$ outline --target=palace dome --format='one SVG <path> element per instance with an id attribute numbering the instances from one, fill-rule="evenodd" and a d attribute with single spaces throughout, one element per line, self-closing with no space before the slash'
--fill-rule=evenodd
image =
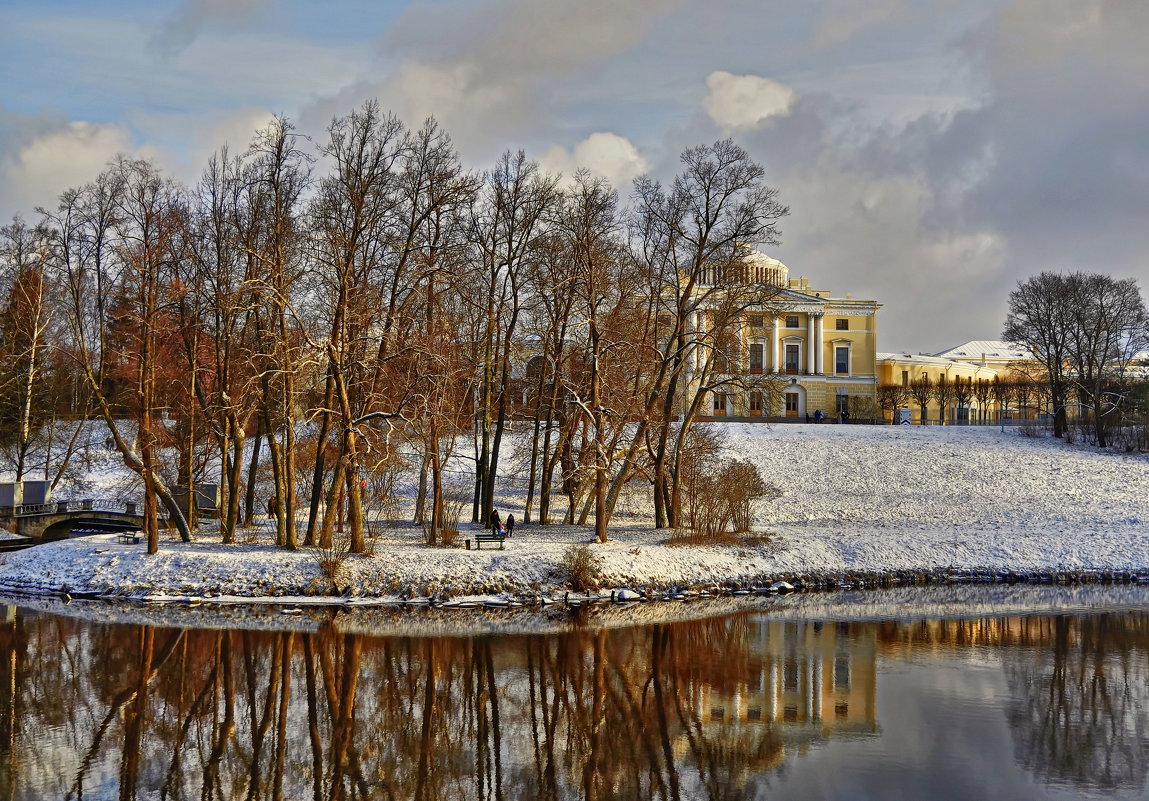
<path id="1" fill-rule="evenodd" d="M 788 268 L 781 262 L 757 250 L 750 250 L 745 257 L 748 270 L 747 280 L 751 283 L 763 283 L 784 288 L 788 286 L 789 274 Z"/>

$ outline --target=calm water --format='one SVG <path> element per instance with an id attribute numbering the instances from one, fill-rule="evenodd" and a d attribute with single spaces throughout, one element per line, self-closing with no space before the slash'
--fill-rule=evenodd
<path id="1" fill-rule="evenodd" d="M 338 633 L 332 625 L 317 633 L 181 629 L 103 624 L 0 606 L 0 801 L 15 799 L 821 799 L 1149 798 L 1149 611 L 898 622 L 780 621 L 760 612 L 672 625 L 555 635 L 455 638 L 380 638 Z"/>

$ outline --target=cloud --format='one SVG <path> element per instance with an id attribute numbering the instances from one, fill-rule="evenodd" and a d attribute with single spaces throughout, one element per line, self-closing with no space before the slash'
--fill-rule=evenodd
<path id="1" fill-rule="evenodd" d="M 272 0 L 185 0 L 176 10 L 162 21 L 154 31 L 149 41 L 150 47 L 161 56 L 168 57 L 178 53 L 193 43 L 204 30 L 218 26 L 233 28 L 240 23 L 259 17 L 271 8 Z"/>
<path id="2" fill-rule="evenodd" d="M 707 77 L 707 86 L 709 90 L 703 102 L 708 115 L 720 127 L 728 131 L 740 131 L 756 128 L 773 118 L 789 114 L 797 95 L 793 89 L 769 78 L 752 75 L 736 75 L 723 71 L 714 71 Z"/>
<path id="3" fill-rule="evenodd" d="M 53 207 L 61 191 L 93 180 L 117 153 L 130 151 L 132 144 L 130 134 L 124 126 L 80 121 L 46 123 L 28 118 L 24 134 L 19 141 L 7 143 L 0 165 L 0 211 L 4 220 L 17 213 L 30 217 L 35 206 Z"/>
<path id="4" fill-rule="evenodd" d="M 1005 263 L 1008 243 L 993 227 L 966 230 L 960 225 L 937 226 L 930 224 L 929 211 L 937 202 L 935 191 L 919 171 L 880 172 L 869 169 L 853 154 L 843 154 L 782 172 L 779 182 L 793 215 L 784 221 L 786 240 L 778 255 L 789 265 L 792 275 L 807 275 L 818 288 L 830 290 L 839 297 L 847 293 L 876 300 L 884 305 L 879 317 L 879 340 L 881 349 L 933 350 L 978 336 L 995 337 L 1003 320 L 1005 298 L 994 294 L 993 287 Z"/>
<path id="5" fill-rule="evenodd" d="M 616 189 L 624 190 L 633 179 L 649 170 L 649 163 L 628 139 L 611 132 L 596 132 L 577 144 L 572 151 L 557 145 L 550 148 L 539 159 L 540 166 L 547 171 L 572 176 L 579 168 L 585 168 L 594 174 L 607 178 Z"/>
<path id="6" fill-rule="evenodd" d="M 844 43 L 852 39 L 859 33 L 889 20 L 904 8 L 906 4 L 905 0 L 832 0 L 815 24 L 813 42 L 816 49 L 824 49 Z"/>
<path id="7" fill-rule="evenodd" d="M 369 98 L 375 98 L 412 125 L 433 114 L 451 134 L 464 156 L 483 162 L 531 137 L 555 140 L 546 129 L 558 125 L 567 87 L 580 86 L 642 40 L 656 23 L 684 0 L 583 0 L 577 3 L 530 0 L 496 0 L 477 5 L 469 0 L 451 0 L 433 5 L 412 4 L 390 25 L 380 45 L 388 65 L 384 79 L 365 79 L 311 105 L 302 117 L 306 128 L 347 112 Z"/>

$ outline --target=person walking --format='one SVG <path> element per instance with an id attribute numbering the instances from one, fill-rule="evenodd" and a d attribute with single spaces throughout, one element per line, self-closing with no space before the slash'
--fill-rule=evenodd
<path id="1" fill-rule="evenodd" d="M 515 523 L 515 519 L 513 513 L 507 515 L 506 522 L 506 531 L 508 537 L 512 537 Z"/>
<path id="2" fill-rule="evenodd" d="M 500 515 L 497 509 L 493 508 L 490 517 L 490 523 L 493 531 L 498 531 L 502 528 Z"/>

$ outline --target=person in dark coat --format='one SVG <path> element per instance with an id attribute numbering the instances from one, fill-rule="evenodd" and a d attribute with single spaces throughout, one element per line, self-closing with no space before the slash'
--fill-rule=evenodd
<path id="1" fill-rule="evenodd" d="M 507 515 L 506 522 L 506 532 L 508 537 L 513 536 L 513 532 L 515 523 L 515 519 L 513 513 Z"/>
<path id="2" fill-rule="evenodd" d="M 497 531 L 501 530 L 501 518 L 497 509 L 492 509 L 490 520 L 492 530 Z"/>

